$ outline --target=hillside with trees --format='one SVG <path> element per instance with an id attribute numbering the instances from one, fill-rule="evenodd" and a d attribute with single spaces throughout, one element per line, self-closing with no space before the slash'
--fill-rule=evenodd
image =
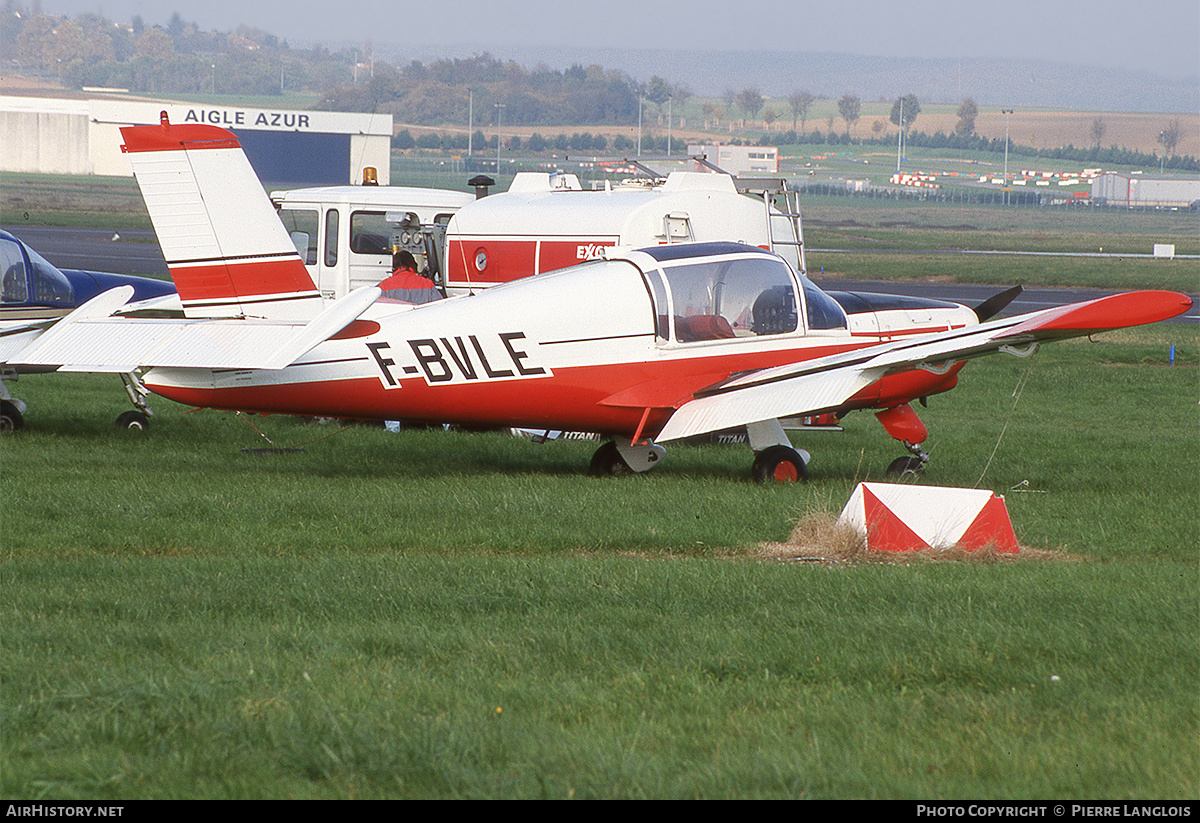
<path id="1" fill-rule="evenodd" d="M 645 81 L 600 65 L 575 63 L 563 71 L 538 64 L 534 69 L 486 53 L 396 64 L 375 57 L 369 47 L 332 50 L 321 46 L 299 49 L 265 31 L 243 27 L 233 32 L 205 32 L 176 13 L 166 26 L 148 26 L 138 17 L 124 24 L 90 13 L 71 18 L 30 10 L 16 0 L 5 0 L 0 26 L 0 55 L 9 71 L 79 90 L 94 87 L 123 89 L 136 94 L 201 98 L 206 96 L 303 97 L 303 106 L 329 110 L 388 113 L 399 123 L 395 147 L 447 150 L 494 145 L 497 122 L 514 131 L 505 138 L 507 148 L 531 151 L 625 151 L 634 147 L 633 128 L 644 121 L 641 145 L 654 153 L 683 148 L 684 139 L 670 143 L 668 122 L 683 126 L 685 110 L 692 134 L 718 134 L 725 143 L 857 145 L 885 145 L 897 139 L 887 133 L 886 120 L 903 132 L 908 146 L 1003 152 L 1004 141 L 979 135 L 974 128 L 981 107 L 968 97 L 959 103 L 957 123 L 928 134 L 915 127 L 922 107 L 915 93 L 885 100 L 892 108 L 890 117 L 876 117 L 868 130 L 859 126 L 869 103 L 850 91 L 839 97 L 800 89 L 768 99 L 757 86 L 697 92 L 656 75 Z M 1101 164 L 1130 163 L 1186 171 L 1200 170 L 1195 158 L 1175 153 L 1185 131 L 1176 118 L 1154 128 L 1163 155 L 1102 145 L 1106 122 L 1098 116 L 1079 140 L 1085 145 L 1030 149 L 1021 153 Z M 808 129 L 819 107 L 825 128 Z M 468 138 L 469 126 L 493 130 L 490 139 L 477 129 Z"/>

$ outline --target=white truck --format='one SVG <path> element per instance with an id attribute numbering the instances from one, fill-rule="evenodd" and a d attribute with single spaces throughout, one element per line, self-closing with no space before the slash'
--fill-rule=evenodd
<path id="1" fill-rule="evenodd" d="M 471 194 L 438 189 L 365 185 L 306 188 L 271 192 L 271 198 L 319 290 L 325 298 L 340 298 L 359 286 L 377 284 L 391 273 L 392 254 L 395 249 L 403 248 L 413 252 L 423 269 L 433 257 L 435 270 L 439 267 L 432 244 L 436 231 L 443 230 L 454 213 L 476 199 Z"/>
<path id="2" fill-rule="evenodd" d="M 605 249 L 700 241 L 737 241 L 776 251 L 802 273 L 805 269 L 797 195 L 780 179 L 738 180 L 722 173 L 674 172 L 664 178 L 644 178 L 585 191 L 574 174 L 519 172 L 508 191 L 481 197 L 463 192 L 405 187 L 348 186 L 276 191 L 271 196 L 323 296 L 340 297 L 357 287 L 378 283 L 389 275 L 393 250 L 407 248 L 446 295 L 455 295 L 605 256 Z"/>

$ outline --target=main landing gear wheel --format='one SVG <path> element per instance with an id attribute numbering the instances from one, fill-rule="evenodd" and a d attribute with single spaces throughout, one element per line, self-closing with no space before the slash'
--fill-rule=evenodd
<path id="1" fill-rule="evenodd" d="M 121 429 L 137 431 L 142 431 L 148 429 L 149 425 L 149 417 L 145 413 L 138 411 L 127 411 L 118 416 L 115 422 L 116 427 Z"/>
<path id="2" fill-rule="evenodd" d="M 0 400 L 0 432 L 12 432 L 22 429 L 24 425 L 24 421 L 23 416 L 16 404 L 8 400 Z"/>
<path id="3" fill-rule="evenodd" d="M 615 442 L 609 441 L 600 446 L 593 455 L 589 468 L 589 475 L 594 476 L 620 476 L 634 474 L 633 470 L 621 455 Z"/>
<path id="4" fill-rule="evenodd" d="M 805 462 L 796 450 L 786 446 L 777 445 L 766 449 L 756 455 L 752 468 L 752 477 L 757 482 L 773 482 L 790 483 L 807 481 L 807 470 Z"/>
<path id="5" fill-rule="evenodd" d="M 666 453 L 662 447 L 645 440 L 635 445 L 626 438 L 616 437 L 598 448 L 593 457 L 589 469 L 589 474 L 596 476 L 616 476 L 649 471 L 662 463 Z"/>

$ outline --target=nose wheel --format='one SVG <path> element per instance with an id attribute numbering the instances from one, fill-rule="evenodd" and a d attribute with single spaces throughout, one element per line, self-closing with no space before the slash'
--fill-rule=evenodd
<path id="1" fill-rule="evenodd" d="M 886 472 L 887 476 L 900 479 L 914 479 L 923 475 L 930 458 L 928 454 L 916 444 L 905 441 L 904 444 L 912 454 L 908 456 L 898 458 L 889 465 Z"/>

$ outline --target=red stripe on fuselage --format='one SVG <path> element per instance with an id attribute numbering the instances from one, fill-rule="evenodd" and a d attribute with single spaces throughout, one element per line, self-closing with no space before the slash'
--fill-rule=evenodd
<path id="1" fill-rule="evenodd" d="M 651 436 L 659 431 L 676 408 L 697 392 L 733 374 L 790 363 L 860 347 L 856 345 L 825 345 L 802 349 L 691 357 L 682 359 L 555 368 L 552 375 L 522 379 L 429 384 L 423 377 L 406 377 L 390 388 L 377 376 L 303 382 L 301 366 L 295 367 L 295 382 L 209 388 L 180 388 L 156 384 L 152 371 L 145 381 L 153 391 L 178 402 L 194 406 L 288 414 L 457 423 L 474 426 L 529 426 L 630 434 L 645 420 L 644 435 Z M 943 376 L 920 370 L 890 376 L 857 394 L 848 405 L 855 408 L 885 407 L 949 389 L 955 384 L 958 367 Z M 645 405 L 613 405 L 613 396 L 661 378 L 669 372 L 673 390 L 658 397 L 648 417 Z"/>

